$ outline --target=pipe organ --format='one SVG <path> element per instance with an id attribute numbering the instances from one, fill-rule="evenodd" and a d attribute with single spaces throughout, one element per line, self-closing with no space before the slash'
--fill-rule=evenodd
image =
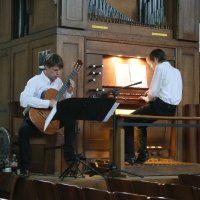
<path id="1" fill-rule="evenodd" d="M 145 24 L 151 25 L 159 27 L 168 27 L 166 19 L 165 10 L 165 0 L 140 0 L 140 23 Z"/>
<path id="2" fill-rule="evenodd" d="M 89 0 L 88 3 L 88 16 L 91 21 L 100 21 L 110 23 L 126 24 L 130 25 L 143 26 L 148 26 L 158 28 L 156 27 L 169 28 L 169 26 L 166 19 L 165 10 L 165 0 L 139 0 L 138 3 L 139 14 L 138 19 L 134 19 L 119 11 L 115 8 L 108 4 L 106 0 Z"/>
<path id="3" fill-rule="evenodd" d="M 105 1 L 107 0 L 89 0 L 88 7 L 88 12 L 89 18 L 90 20 L 94 20 L 106 22 L 119 23 L 132 24 L 137 22 L 126 15 L 120 12 L 116 9 L 114 8 Z"/>
<path id="4" fill-rule="evenodd" d="M 199 0 L 191 0 L 188 8 L 188 1 L 146 0 L 76 0 L 45 1 L 37 0 L 31 1 L 30 5 L 25 4 L 17 9 L 11 9 L 16 4 L 10 0 L 6 1 L 0 0 L 0 19 L 0 44 L 0 62 L 3 72 L 0 77 L 3 92 L 0 104 L 0 121 L 2 125 L 10 130 L 13 138 L 18 137 L 17 133 L 21 118 L 13 116 L 12 110 L 9 103 L 19 103 L 19 96 L 28 79 L 37 73 L 39 64 L 39 52 L 48 51 L 59 53 L 64 59 L 63 81 L 72 70 L 73 62 L 80 58 L 85 63 L 79 72 L 76 81 L 77 86 L 74 95 L 78 97 L 98 98 L 100 97 L 113 98 L 112 90 L 117 90 L 116 100 L 120 103 L 121 108 L 128 110 L 140 107 L 144 102 L 138 100 L 139 96 L 144 94 L 150 84 L 153 73 L 145 61 L 145 57 L 155 48 L 162 48 L 173 65 L 180 70 L 183 78 L 183 99 L 177 113 L 182 116 L 182 105 L 187 104 L 199 104 L 199 48 L 198 43 L 199 35 L 198 31 L 199 17 Z M 80 132 L 78 140 L 77 152 L 101 151 L 108 152 L 110 147 L 110 140 L 109 135 L 113 123 L 100 123 L 85 121 L 79 123 Z M 149 132 L 148 145 L 164 146 L 168 149 L 169 134 L 161 134 L 157 128 L 155 132 Z M 184 151 L 193 151 L 193 147 L 189 150 L 184 148 L 185 134 L 176 134 L 177 144 L 174 150 L 179 160 L 188 159 Z M 58 161 L 48 157 L 50 170 L 59 171 Z M 37 143 L 33 152 L 35 156 L 42 155 L 39 151 L 43 147 Z M 26 20 L 16 18 L 12 24 L 13 16 L 26 16 Z M 131 87 L 126 86 L 142 80 L 142 84 Z M 63 141 L 63 135 L 59 133 L 57 141 Z M 35 168 L 43 168 L 34 162 Z M 30 2 L 21 0 L 20 2 Z M 45 160 L 41 158 L 41 163 Z"/>

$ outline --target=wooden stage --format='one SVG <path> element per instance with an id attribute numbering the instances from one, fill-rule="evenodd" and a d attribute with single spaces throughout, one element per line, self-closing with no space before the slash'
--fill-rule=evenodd
<path id="1" fill-rule="evenodd" d="M 179 162 L 168 159 L 156 159 L 152 158 L 143 164 L 131 165 L 125 165 L 125 171 L 133 173 L 137 176 L 131 175 L 126 173 L 115 177 L 130 180 L 146 180 L 154 182 L 167 183 L 178 183 L 178 174 L 200 174 L 200 164 L 196 163 L 189 163 Z M 51 174 L 46 175 L 38 174 L 31 174 L 29 179 L 35 179 L 46 180 L 54 182 L 62 182 L 83 187 L 90 187 L 100 189 L 107 189 L 106 185 L 105 180 L 102 176 L 98 175 L 92 175 L 84 174 L 85 178 L 79 177 L 76 178 L 72 177 L 65 177 L 62 181 L 58 178 L 60 174 L 49 175 Z M 99 166 L 95 169 L 101 172 L 108 166 L 105 160 L 103 164 L 98 162 Z M 107 176 L 109 172 L 103 174 Z M 144 176 L 142 178 L 138 176 Z M 91 166 L 94 167 L 93 163 Z"/>
<path id="2" fill-rule="evenodd" d="M 196 163 L 180 162 L 169 159 L 154 159 L 152 158 L 143 164 L 139 165 L 140 164 L 131 166 L 130 165 L 126 166 L 125 167 L 126 170 L 131 172 L 136 173 L 139 175 L 148 176 L 164 176 L 162 177 L 169 176 L 176 176 L 180 174 L 200 174 L 200 164 L 198 163 Z"/>

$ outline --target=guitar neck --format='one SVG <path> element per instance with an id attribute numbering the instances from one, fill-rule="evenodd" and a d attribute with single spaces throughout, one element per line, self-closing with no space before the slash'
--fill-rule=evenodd
<path id="1" fill-rule="evenodd" d="M 68 90 L 70 85 L 69 82 L 70 80 L 74 80 L 75 76 L 76 76 L 77 72 L 76 70 L 73 70 L 66 80 L 64 82 L 61 88 L 58 92 L 55 98 L 55 99 L 57 102 L 61 100 L 62 98 L 62 97 L 66 91 L 67 90 Z"/>

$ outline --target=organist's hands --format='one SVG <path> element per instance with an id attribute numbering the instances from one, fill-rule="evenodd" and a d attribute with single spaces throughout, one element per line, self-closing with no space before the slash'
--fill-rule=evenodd
<path id="1" fill-rule="evenodd" d="M 144 96 L 148 96 L 149 94 L 149 90 L 147 90 L 144 94 Z"/>
<path id="2" fill-rule="evenodd" d="M 149 100 L 148 96 L 149 94 L 149 90 L 147 90 L 144 94 L 144 96 L 140 96 L 139 99 L 145 101 L 147 104 Z"/>

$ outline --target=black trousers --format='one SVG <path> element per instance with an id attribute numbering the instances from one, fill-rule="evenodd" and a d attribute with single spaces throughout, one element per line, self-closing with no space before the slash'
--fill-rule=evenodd
<path id="1" fill-rule="evenodd" d="M 31 157 L 30 138 L 35 135 L 40 134 L 44 134 L 40 132 L 39 131 L 33 124 L 30 120 L 29 117 L 26 117 L 21 124 L 19 128 L 19 161 L 20 169 L 23 170 L 29 170 L 30 167 Z M 60 123 L 64 126 L 64 155 L 66 158 L 69 154 L 73 154 L 74 152 L 74 145 L 76 133 L 75 129 L 75 125 L 76 121 L 74 120 L 68 120 L 65 122 Z"/>
<path id="2" fill-rule="evenodd" d="M 155 99 L 144 106 L 141 107 L 132 113 L 132 114 L 139 115 L 155 115 L 170 116 L 174 116 L 176 111 L 176 105 L 173 105 L 166 103 L 160 99 L 159 98 L 155 98 Z M 134 127 L 130 126 L 131 127 L 128 126 L 124 127 L 125 131 L 125 154 L 129 155 L 130 156 L 134 156 L 135 152 L 134 147 Z M 137 127 L 139 128 L 138 135 L 138 144 L 139 150 L 138 148 L 138 153 L 141 153 L 145 151 L 147 146 L 147 127 Z M 137 122 L 150 123 L 155 121 L 157 120 L 151 119 L 143 119 L 139 118 L 141 119 L 126 119 L 123 121 L 128 122 Z"/>

